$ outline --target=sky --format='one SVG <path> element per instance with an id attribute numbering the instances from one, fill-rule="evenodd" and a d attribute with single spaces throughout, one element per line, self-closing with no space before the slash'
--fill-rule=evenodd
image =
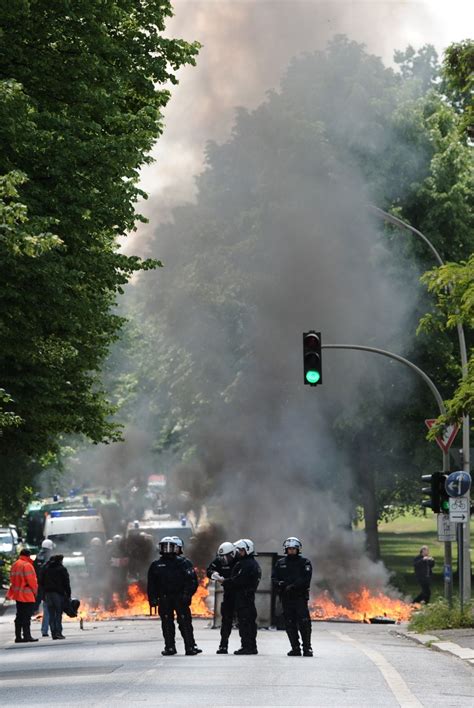
<path id="1" fill-rule="evenodd" d="M 165 130 L 152 152 L 156 162 L 142 170 L 141 185 L 151 198 L 139 207 L 150 219 L 149 226 L 140 226 L 137 236 L 127 241 L 126 250 L 134 250 L 137 238 L 146 241 L 146 234 L 160 222 L 168 220 L 174 206 L 193 198 L 195 191 L 195 175 L 202 170 L 206 143 L 210 140 L 224 142 L 230 133 L 237 105 L 251 109 L 260 104 L 268 90 L 278 88 L 280 78 L 293 56 L 322 49 L 334 34 L 342 33 L 365 45 L 388 64 L 392 63 L 394 49 L 404 49 L 409 43 L 416 48 L 428 43 L 432 43 L 440 54 L 449 43 L 467 38 L 468 28 L 474 27 L 474 3 L 464 0 L 296 0 L 176 0 L 173 4 L 175 15 L 168 23 L 166 32 L 170 36 L 199 41 L 203 46 L 197 59 L 197 67 L 186 66 L 178 72 L 179 85 L 172 88 L 172 97 L 165 113 Z"/>

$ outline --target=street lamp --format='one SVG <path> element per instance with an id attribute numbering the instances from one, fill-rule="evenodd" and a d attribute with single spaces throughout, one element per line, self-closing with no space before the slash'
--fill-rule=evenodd
<path id="1" fill-rule="evenodd" d="M 445 264 L 438 251 L 427 237 L 417 229 L 395 216 L 373 205 L 367 205 L 368 209 L 374 214 L 385 221 L 391 223 L 400 228 L 410 232 L 422 240 L 429 248 L 440 266 Z M 468 602 L 471 597 L 470 541 L 469 520 L 466 525 L 466 532 L 464 535 L 462 546 L 462 564 L 464 569 L 462 586 L 460 590 L 461 598 Z M 468 474 L 470 471 L 470 442 L 469 419 L 469 415 L 463 415 L 462 424 L 463 454 L 463 468 Z M 462 378 L 466 380 L 468 373 L 468 362 L 464 331 L 461 323 L 457 322 L 457 329 L 461 361 Z"/>

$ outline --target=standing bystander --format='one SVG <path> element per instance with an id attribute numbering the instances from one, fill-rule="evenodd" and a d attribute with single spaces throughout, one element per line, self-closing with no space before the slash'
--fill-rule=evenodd
<path id="1" fill-rule="evenodd" d="M 15 643 L 37 642 L 39 640 L 33 638 L 31 634 L 31 619 L 35 605 L 38 586 L 36 574 L 30 555 L 30 551 L 26 549 L 21 549 L 18 560 L 13 564 L 10 574 L 10 587 L 6 595 L 7 599 L 16 600 L 15 635 Z"/>

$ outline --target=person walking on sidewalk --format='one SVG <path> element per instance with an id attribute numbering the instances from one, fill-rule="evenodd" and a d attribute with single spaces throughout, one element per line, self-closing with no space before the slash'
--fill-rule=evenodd
<path id="1" fill-rule="evenodd" d="M 42 584 L 45 595 L 45 600 L 48 606 L 51 630 L 53 640 L 64 639 L 62 632 L 62 615 L 65 603 L 71 600 L 71 590 L 68 570 L 63 565 L 63 555 L 53 555 L 45 567 L 42 577 Z"/>
<path id="2" fill-rule="evenodd" d="M 10 574 L 10 587 L 6 596 L 7 599 L 15 600 L 16 604 L 15 631 L 15 643 L 21 643 L 35 642 L 39 641 L 31 636 L 31 619 L 35 605 L 38 588 L 36 573 L 30 555 L 30 551 L 26 549 L 21 549 L 18 560 L 13 564 Z"/>

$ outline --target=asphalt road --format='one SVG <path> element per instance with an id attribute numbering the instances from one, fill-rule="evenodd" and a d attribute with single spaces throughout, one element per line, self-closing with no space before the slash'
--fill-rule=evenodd
<path id="1" fill-rule="evenodd" d="M 260 630 L 258 634 L 259 655 L 243 657 L 215 655 L 219 637 L 217 630 L 209 629 L 207 620 L 195 620 L 196 638 L 204 653 L 193 657 L 184 656 L 182 641 L 178 640 L 178 656 L 161 657 L 162 642 L 159 619 L 121 620 L 89 624 L 81 631 L 77 622 L 65 624 L 66 641 L 56 641 L 41 638 L 37 644 L 16 645 L 12 642 L 13 626 L 13 607 L 0 618 L 0 706 L 126 706 L 147 704 L 153 706 L 285 706 L 416 707 L 471 708 L 474 704 L 474 669 L 462 661 L 416 644 L 396 633 L 396 627 L 339 623 L 313 623 L 313 640 L 314 658 L 287 658 L 288 643 L 284 631 Z M 232 651 L 240 645 L 236 631 L 231 638 Z M 34 635 L 39 637 L 39 624 L 34 624 Z"/>

